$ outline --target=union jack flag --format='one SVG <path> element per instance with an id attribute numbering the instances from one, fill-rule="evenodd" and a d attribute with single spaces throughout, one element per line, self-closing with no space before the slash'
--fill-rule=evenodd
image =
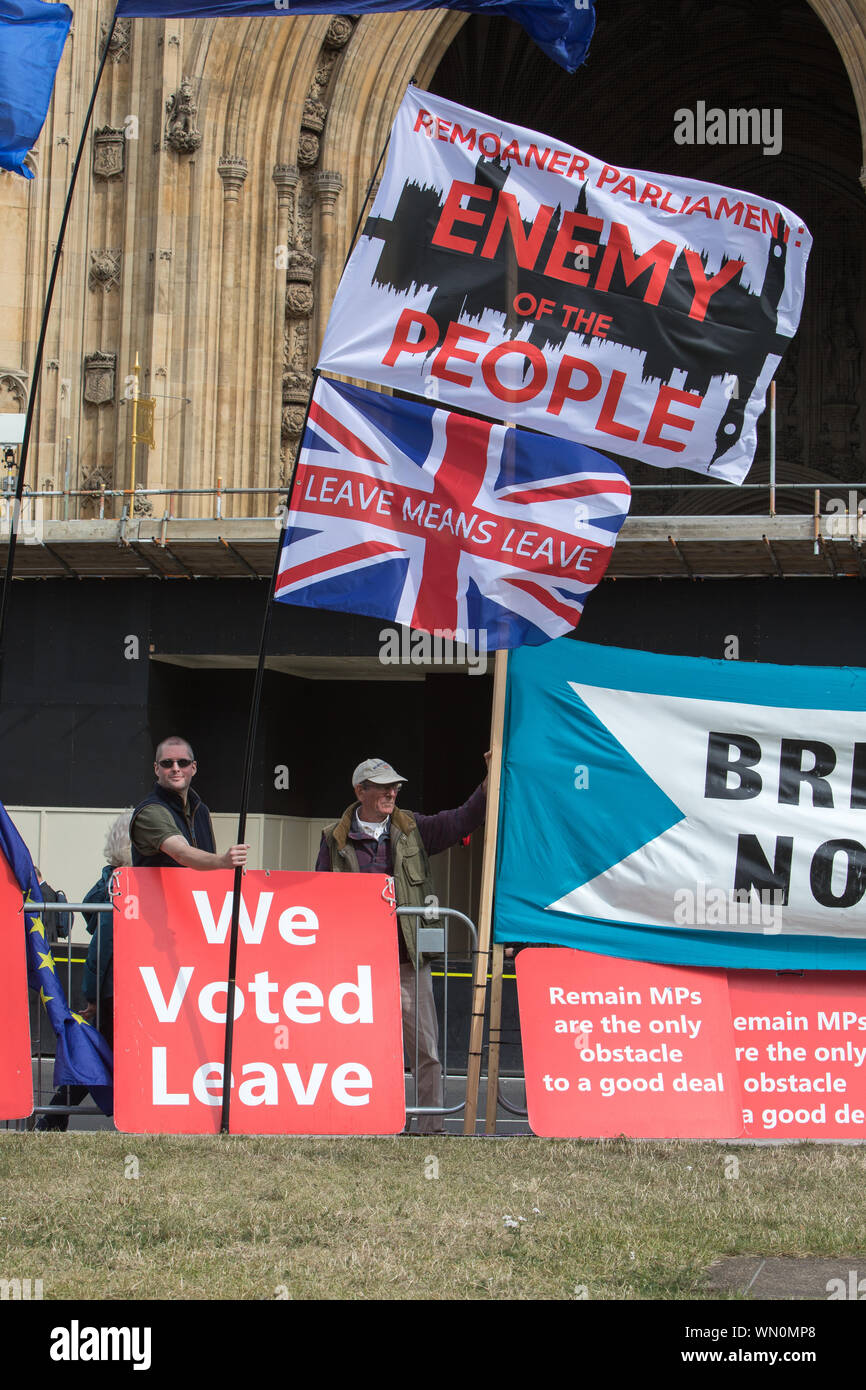
<path id="1" fill-rule="evenodd" d="M 585 446 L 318 378 L 301 448 L 274 597 L 281 602 L 370 615 L 463 641 L 465 632 L 485 632 L 488 650 L 543 643 L 576 627 L 587 595 L 604 574 L 631 498 L 628 480 L 617 464 Z"/>

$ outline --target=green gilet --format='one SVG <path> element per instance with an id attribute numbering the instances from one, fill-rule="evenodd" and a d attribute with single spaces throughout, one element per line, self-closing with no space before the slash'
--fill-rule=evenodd
<path id="1" fill-rule="evenodd" d="M 391 813 L 390 836 L 393 872 L 397 906 L 429 906 L 426 900 L 434 894 L 432 874 L 427 854 L 413 815 L 401 809 L 396 809 Z M 346 811 L 340 820 L 325 826 L 322 833 L 329 849 L 331 870 L 335 872 L 359 872 L 359 867 L 356 853 L 349 839 L 354 814 L 360 803 L 355 801 Z M 418 917 L 408 916 L 398 918 L 410 960 L 415 964 L 417 955 L 417 935 Z"/>

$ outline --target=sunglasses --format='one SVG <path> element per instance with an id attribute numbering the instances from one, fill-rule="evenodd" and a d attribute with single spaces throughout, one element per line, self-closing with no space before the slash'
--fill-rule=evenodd
<path id="1" fill-rule="evenodd" d="M 171 768 L 176 765 L 181 769 L 185 769 L 192 765 L 194 760 L 186 758 L 180 758 L 176 759 L 163 759 L 159 761 L 158 766 L 166 770 Z"/>

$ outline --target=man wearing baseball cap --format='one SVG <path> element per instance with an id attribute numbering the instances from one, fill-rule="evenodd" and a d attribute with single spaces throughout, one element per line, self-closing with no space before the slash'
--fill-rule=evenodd
<path id="1" fill-rule="evenodd" d="M 325 827 L 315 868 L 319 871 L 380 873 L 394 877 L 397 905 L 426 907 L 434 893 L 429 857 L 457 844 L 481 824 L 485 816 L 487 776 L 462 807 L 429 815 L 397 809 L 396 798 L 406 779 L 382 758 L 368 758 L 356 767 L 351 778 L 356 798 L 340 819 Z M 443 1104 L 441 1068 L 438 1053 L 438 1026 L 429 964 L 417 958 L 417 917 L 399 917 L 399 945 L 404 1044 L 413 1073 L 417 1051 L 417 1105 L 441 1108 Z M 418 1133 L 445 1132 L 442 1114 L 418 1116 Z"/>

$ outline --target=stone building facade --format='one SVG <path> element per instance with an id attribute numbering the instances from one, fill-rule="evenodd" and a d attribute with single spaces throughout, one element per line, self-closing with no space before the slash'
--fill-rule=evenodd
<path id="1" fill-rule="evenodd" d="M 359 213 L 406 83 L 413 79 L 455 99 L 555 134 L 616 162 L 706 177 L 779 197 L 807 219 L 816 237 L 804 323 L 779 375 L 781 478 L 866 479 L 866 434 L 858 412 L 864 374 L 866 199 L 858 182 L 866 117 L 866 4 L 861 0 L 730 0 L 714 6 L 683 0 L 651 12 L 631 0 L 600 16 L 589 63 L 571 78 L 543 57 L 516 25 L 449 12 L 348 17 L 118 21 L 97 102 L 63 257 L 40 389 L 32 485 L 124 488 L 130 484 L 132 368 L 139 353 L 143 394 L 156 398 L 156 448 L 137 450 L 135 482 L 152 489 L 274 488 L 286 481 L 299 436 L 317 350 Z M 112 5 L 103 0 L 77 11 L 46 126 L 32 157 L 34 181 L 0 174 L 0 412 L 23 409 L 50 264 L 72 162 Z M 781 152 L 770 159 L 755 147 L 678 147 L 673 138 L 675 108 L 705 102 L 778 109 L 785 121 Z M 274 494 L 233 498 L 230 514 L 255 516 L 273 510 Z M 186 498 L 184 515 L 212 514 L 211 498 Z M 670 502 L 649 496 L 644 511 L 668 511 Z M 74 502 L 69 515 L 87 516 L 95 504 Z M 653 471 L 637 469 L 634 481 L 653 482 Z"/>
<path id="2" fill-rule="evenodd" d="M 30 482 L 61 486 L 69 438 L 73 487 L 125 487 L 130 477 L 130 401 L 135 354 L 142 362 L 142 394 L 156 397 L 156 447 L 148 457 L 139 445 L 135 481 L 152 488 L 273 487 L 285 481 L 299 436 L 317 350 L 355 221 L 403 89 L 411 76 L 426 80 L 466 16 L 428 15 L 240 20 L 119 20 L 115 29 L 66 241 L 40 394 Z M 31 159 L 37 176 L 29 185 L 9 174 L 0 179 L 0 236 L 7 251 L 0 272 L 0 406 L 22 410 L 53 246 L 97 59 L 113 9 L 107 1 L 77 10 L 46 126 Z M 234 502 L 234 515 L 263 514 L 262 496 Z M 208 513 L 208 502 L 186 499 L 186 514 Z"/>

